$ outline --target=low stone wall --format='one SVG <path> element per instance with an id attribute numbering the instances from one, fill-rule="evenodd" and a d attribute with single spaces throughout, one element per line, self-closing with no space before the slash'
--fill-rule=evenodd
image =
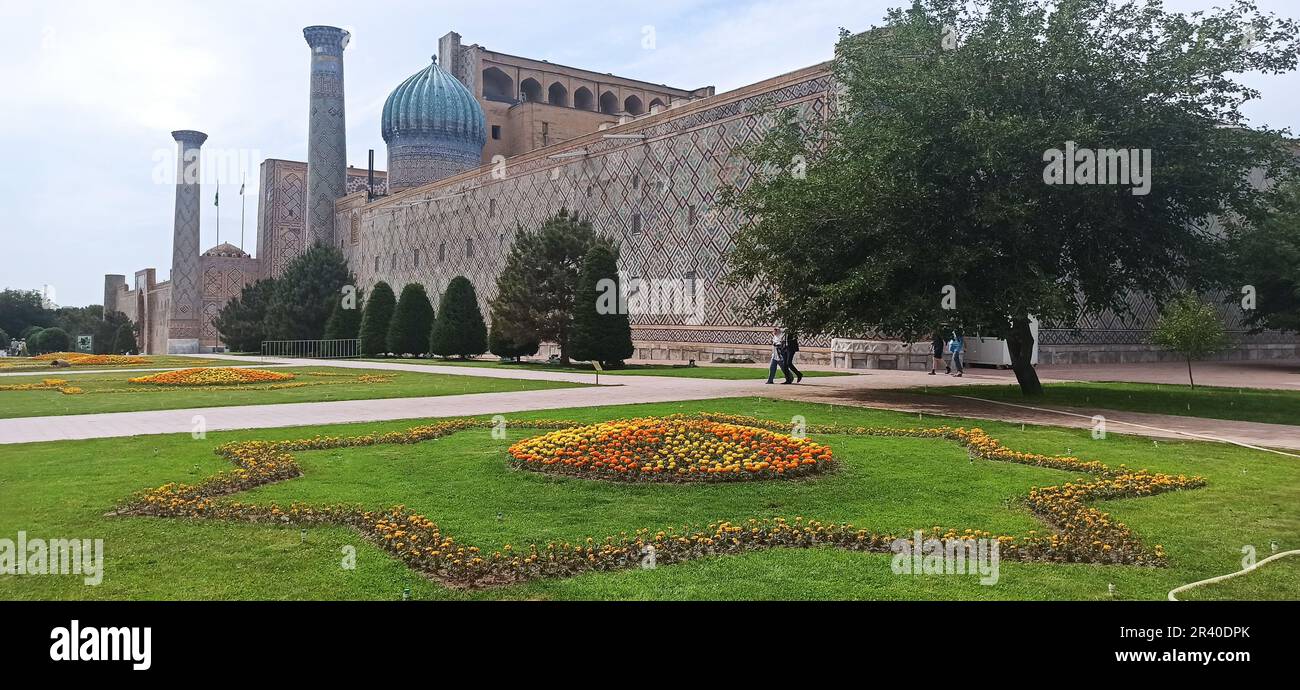
<path id="1" fill-rule="evenodd" d="M 1149 345 L 1040 345 L 1039 357 L 1041 364 L 1063 365 L 1076 364 L 1113 364 L 1182 361 L 1180 355 Z M 1300 357 L 1300 343 L 1239 344 L 1216 356 L 1205 358 L 1212 361 L 1245 361 L 1291 359 Z"/>
<path id="2" fill-rule="evenodd" d="M 830 348 L 808 348 L 800 351 L 796 361 L 800 364 L 831 366 L 838 369 L 872 369 L 928 371 L 931 365 L 930 343 L 905 344 L 893 341 L 852 341 L 845 351 L 834 351 Z M 693 360 L 700 365 L 715 363 L 736 363 L 747 358 L 758 364 L 766 364 L 770 358 L 770 347 L 717 344 L 635 341 L 634 359 L 650 362 L 683 363 Z M 1177 355 L 1148 345 L 1040 345 L 1039 363 L 1045 365 L 1139 363 L 1181 361 Z M 1216 357 L 1207 358 L 1214 361 L 1241 361 L 1285 359 L 1300 359 L 1300 339 L 1296 343 L 1240 344 Z M 547 343 L 540 349 L 538 357 L 544 358 L 559 353 L 558 347 Z"/>

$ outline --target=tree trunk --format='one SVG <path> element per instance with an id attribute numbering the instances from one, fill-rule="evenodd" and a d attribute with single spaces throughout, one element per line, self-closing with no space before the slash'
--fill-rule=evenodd
<path id="1" fill-rule="evenodd" d="M 1018 383 L 1024 396 L 1040 396 L 1044 393 L 1042 386 L 1032 362 L 1032 357 L 1034 342 L 1029 319 L 1026 317 L 1014 319 L 1006 338 L 1012 365 Z"/>
<path id="2" fill-rule="evenodd" d="M 1189 356 L 1187 359 L 1187 365 L 1189 377 L 1189 382 L 1190 386 L 1194 389 L 1195 386 L 1193 377 L 1192 368 L 1192 361 Z"/>

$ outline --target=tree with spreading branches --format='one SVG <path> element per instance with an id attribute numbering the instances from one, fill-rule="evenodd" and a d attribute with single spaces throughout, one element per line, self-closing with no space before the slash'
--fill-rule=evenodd
<path id="1" fill-rule="evenodd" d="M 1048 326 L 1071 328 L 1084 314 L 1127 311 L 1135 293 L 1164 299 L 1178 290 L 1204 288 L 1218 278 L 1208 269 L 1226 241 L 1207 219 L 1220 215 L 1250 216 L 1261 208 L 1265 192 L 1249 178 L 1255 170 L 1276 181 L 1295 177 L 1296 162 L 1279 131 L 1247 125 L 1241 106 L 1260 95 L 1236 76 L 1248 72 L 1279 73 L 1296 69 L 1300 32 L 1295 21 L 1260 12 L 1250 0 L 1232 1 L 1226 8 L 1187 14 L 1166 11 L 1158 0 L 916 0 L 909 9 L 890 10 L 883 26 L 860 35 L 841 34 L 832 68 L 837 97 L 833 115 L 823 120 L 801 119 L 789 110 L 768 112 L 772 126 L 761 140 L 740 150 L 762 171 L 750 185 L 723 190 L 724 205 L 752 221 L 737 235 L 730 279 L 758 289 L 750 314 L 807 333 L 882 334 L 917 343 L 942 323 L 1005 339 L 1021 391 L 1032 396 L 1043 391 L 1031 361 L 1034 317 Z"/>

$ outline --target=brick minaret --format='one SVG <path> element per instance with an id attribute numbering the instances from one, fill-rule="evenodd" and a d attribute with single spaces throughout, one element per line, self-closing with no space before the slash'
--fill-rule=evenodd
<path id="1" fill-rule="evenodd" d="M 309 118 L 306 237 L 306 243 L 334 244 L 334 202 L 346 193 L 346 153 L 343 52 L 351 36 L 343 29 L 327 26 L 311 26 L 304 29 L 304 36 L 311 49 L 310 112 Z"/>
<path id="2" fill-rule="evenodd" d="M 173 253 L 170 280 L 171 311 L 168 325 L 167 348 L 168 353 L 194 353 L 199 351 L 199 311 L 200 305 L 199 284 L 200 232 L 200 148 L 207 138 L 205 133 L 189 130 L 172 131 L 172 136 L 179 143 L 174 218 Z"/>

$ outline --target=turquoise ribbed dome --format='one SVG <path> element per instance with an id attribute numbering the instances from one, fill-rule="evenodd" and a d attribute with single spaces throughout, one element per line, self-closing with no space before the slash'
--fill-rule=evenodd
<path id="1" fill-rule="evenodd" d="M 486 142 L 486 120 L 482 109 L 470 91 L 457 79 L 445 71 L 438 65 L 435 57 L 429 66 L 407 79 L 390 94 L 384 105 L 381 122 L 383 140 L 391 144 L 396 139 L 410 138 L 427 141 L 435 138 L 450 148 L 471 151 L 477 156 Z"/>

